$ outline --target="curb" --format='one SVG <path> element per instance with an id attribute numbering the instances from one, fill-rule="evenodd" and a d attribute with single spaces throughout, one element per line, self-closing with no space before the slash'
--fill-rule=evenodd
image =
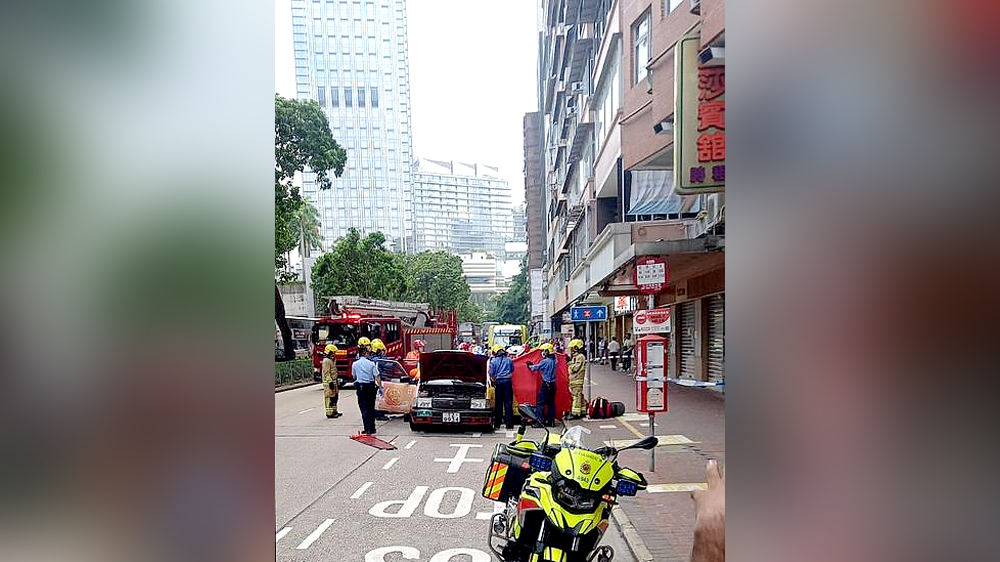
<path id="1" fill-rule="evenodd" d="M 654 562 L 654 558 L 639 535 L 638 531 L 630 521 L 627 515 L 620 505 L 616 505 L 612 510 L 612 515 L 614 520 L 631 552 L 638 562 Z"/>
<path id="2" fill-rule="evenodd" d="M 311 381 L 306 382 L 298 383 L 291 385 L 284 386 L 275 388 L 275 393 L 277 393 L 304 387 L 313 385 L 320 384 L 319 382 Z"/>

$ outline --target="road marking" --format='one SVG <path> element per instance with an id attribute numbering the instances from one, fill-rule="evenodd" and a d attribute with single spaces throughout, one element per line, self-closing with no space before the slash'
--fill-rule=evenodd
<path id="1" fill-rule="evenodd" d="M 405 449 L 411 449 L 412 447 L 416 442 L 415 440 L 411 440 L 404 448 Z"/>
<path id="2" fill-rule="evenodd" d="M 491 512 L 477 512 L 476 516 L 475 516 L 477 520 L 486 520 L 490 519 L 493 515 L 499 513 L 503 513 L 506 505 L 502 502 L 494 502 L 493 511 Z"/>
<path id="3" fill-rule="evenodd" d="M 382 469 L 387 470 L 391 468 L 399 459 L 399 457 L 394 457 L 388 461 L 382 468 Z"/>
<path id="4" fill-rule="evenodd" d="M 470 513 L 475 494 L 472 489 L 460 487 L 447 487 L 436 489 L 430 494 L 426 502 L 424 510 L 424 514 L 430 517 L 447 519 L 464 517 Z M 445 495 L 449 492 L 459 492 L 459 498 L 457 504 L 451 513 L 442 513 L 440 509 Z"/>
<path id="5" fill-rule="evenodd" d="M 418 559 L 420 555 L 416 548 L 405 546 L 389 546 L 375 549 L 365 554 L 365 562 L 385 562 L 385 554 L 394 553 L 399 553 L 404 559 L 413 560 Z"/>
<path id="6" fill-rule="evenodd" d="M 276 534 L 276 542 L 280 541 L 291 529 L 292 528 L 287 526 L 282 529 Z"/>
<path id="7" fill-rule="evenodd" d="M 515 434 L 515 432 L 514 430 L 510 430 L 505 432 L 505 436 L 508 438 L 513 438 Z"/>
<path id="8" fill-rule="evenodd" d="M 620 419 L 627 421 L 648 421 L 649 417 L 648 414 L 634 412 L 630 412 L 620 416 Z"/>
<path id="9" fill-rule="evenodd" d="M 450 562 L 454 558 L 461 555 L 469 556 L 473 562 L 492 562 L 492 557 L 487 553 L 476 549 L 468 548 L 455 548 L 439 552 L 432 557 L 430 562 Z"/>
<path id="10" fill-rule="evenodd" d="M 599 428 L 602 429 L 615 429 L 618 427 L 615 425 L 600 425 Z"/>
<path id="11" fill-rule="evenodd" d="M 433 462 L 446 462 L 449 463 L 446 473 L 456 473 L 460 469 L 462 464 L 466 462 L 484 462 L 483 458 L 466 458 L 469 449 L 474 447 L 479 448 L 484 446 L 480 444 L 449 444 L 450 447 L 458 447 L 459 449 L 453 458 L 435 458 Z"/>
<path id="12" fill-rule="evenodd" d="M 639 426 L 642 427 L 649 427 L 649 423 L 647 422 L 643 423 L 640 423 Z M 658 428 L 659 424 L 654 422 L 654 426 Z"/>
<path id="13" fill-rule="evenodd" d="M 682 445 L 699 443 L 691 440 L 683 435 L 657 435 L 658 443 L 658 447 L 674 445 Z M 638 442 L 638 439 L 631 439 L 627 440 L 615 440 L 605 441 L 605 445 L 613 446 L 617 448 L 623 448 L 634 444 Z"/>
<path id="14" fill-rule="evenodd" d="M 327 519 L 322 523 L 308 536 L 295 548 L 300 549 L 307 549 L 314 541 L 318 539 L 325 530 L 333 523 L 334 519 Z"/>
<path id="15" fill-rule="evenodd" d="M 297 413 L 299 414 L 303 414 L 312 410 L 316 408 L 309 408 L 304 410 L 303 410 Z"/>
<path id="16" fill-rule="evenodd" d="M 417 486 L 407 499 L 403 500 L 388 500 L 379 503 L 370 508 L 369 513 L 375 517 L 390 518 L 407 518 L 411 516 L 420 503 L 429 488 L 428 486 Z M 388 509 L 395 505 L 399 505 L 400 509 L 394 513 L 389 512 Z"/>
<path id="17" fill-rule="evenodd" d="M 475 438 L 479 438 L 483 435 L 482 434 L 481 432 L 476 432 L 471 434 L 471 437 Z"/>
<path id="18" fill-rule="evenodd" d="M 356 499 L 360 498 L 363 494 L 363 493 L 374 483 L 370 481 L 365 483 L 356 491 L 349 497 L 352 499 Z"/>
<path id="19" fill-rule="evenodd" d="M 649 484 L 646 492 L 651 493 L 674 492 L 687 492 L 707 489 L 707 483 L 701 482 L 699 483 L 682 483 L 660 484 Z"/>
<path id="20" fill-rule="evenodd" d="M 636 436 L 641 438 L 647 436 L 629 423 L 623 417 L 619 421 L 623 426 Z"/>

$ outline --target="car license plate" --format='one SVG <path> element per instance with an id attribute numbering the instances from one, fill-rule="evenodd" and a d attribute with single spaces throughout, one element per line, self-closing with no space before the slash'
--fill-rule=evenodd
<path id="1" fill-rule="evenodd" d="M 416 410 L 415 414 L 416 414 L 417 417 L 431 417 L 431 410 Z"/>
<path id="2" fill-rule="evenodd" d="M 444 412 L 442 415 L 442 421 L 445 423 L 460 423 L 460 412 Z"/>

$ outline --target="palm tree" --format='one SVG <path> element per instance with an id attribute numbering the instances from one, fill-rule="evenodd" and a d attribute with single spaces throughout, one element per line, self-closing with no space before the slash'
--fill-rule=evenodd
<path id="1" fill-rule="evenodd" d="M 309 257 L 312 249 L 322 249 L 322 239 L 320 235 L 320 227 L 321 225 L 319 211 L 308 201 L 303 199 L 294 212 L 294 224 L 297 231 L 300 257 L 304 260 L 304 258 Z M 309 275 L 305 270 L 303 261 L 303 275 Z"/>

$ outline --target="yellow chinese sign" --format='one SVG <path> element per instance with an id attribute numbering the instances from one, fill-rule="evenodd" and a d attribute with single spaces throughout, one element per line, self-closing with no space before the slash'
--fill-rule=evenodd
<path id="1" fill-rule="evenodd" d="M 675 48 L 675 90 L 674 161 L 677 192 L 681 194 L 691 194 L 724 191 L 725 185 L 725 66 L 699 66 L 698 52 L 700 45 L 699 37 L 688 37 L 680 40 Z"/>

